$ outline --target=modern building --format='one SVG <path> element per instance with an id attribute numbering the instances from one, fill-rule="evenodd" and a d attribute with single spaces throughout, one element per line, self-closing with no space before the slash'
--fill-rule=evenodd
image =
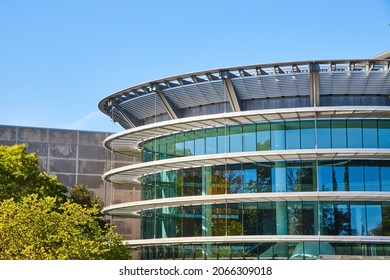
<path id="1" fill-rule="evenodd" d="M 390 256 L 390 58 L 387 53 L 372 59 L 354 60 L 303 61 L 243 66 L 197 72 L 156 80 L 128 88 L 104 98 L 98 105 L 102 111 L 126 129 L 104 139 L 104 146 L 115 153 L 141 157 L 143 162 L 110 170 L 103 175 L 105 181 L 128 187 L 141 189 L 141 200 L 107 206 L 103 211 L 109 215 L 141 219 L 141 239 L 126 241 L 137 248 L 143 259 L 308 259 L 331 258 L 386 258 Z"/>
<path id="2" fill-rule="evenodd" d="M 135 200 L 139 200 L 140 194 L 140 190 L 126 188 L 102 181 L 101 175 L 112 168 L 127 165 L 131 163 L 135 163 L 137 159 L 117 154 L 113 154 L 102 147 L 102 141 L 113 133 L 88 131 L 16 126 L 0 125 L 0 145 L 26 144 L 27 152 L 36 154 L 38 158 L 41 169 L 49 174 L 56 176 L 59 181 L 66 186 L 71 187 L 78 183 L 86 185 L 93 193 L 101 198 L 105 205 Z M 125 235 L 129 239 L 140 239 L 139 224 L 139 220 L 134 220 L 124 219 L 120 217 L 114 217 L 111 222 L 115 225 L 118 232 Z"/>

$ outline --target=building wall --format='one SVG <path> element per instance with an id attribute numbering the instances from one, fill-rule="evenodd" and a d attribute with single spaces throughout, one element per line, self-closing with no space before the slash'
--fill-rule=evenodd
<path id="1" fill-rule="evenodd" d="M 73 186 L 78 183 L 84 184 L 98 196 L 102 198 L 105 205 L 131 201 L 139 199 L 140 190 L 126 188 L 105 182 L 101 178 L 102 174 L 112 168 L 119 167 L 136 162 L 137 158 L 127 157 L 107 151 L 102 145 L 102 141 L 111 134 L 107 132 L 99 132 L 43 128 L 11 126 L 0 125 L 0 145 L 26 144 L 28 153 L 35 153 L 39 159 L 42 170 L 57 177 L 60 182 L 69 187 Z M 139 238 L 139 220 L 124 220 L 120 218 L 115 218 L 111 222 L 117 226 L 117 232 L 125 235 L 127 239 Z"/>

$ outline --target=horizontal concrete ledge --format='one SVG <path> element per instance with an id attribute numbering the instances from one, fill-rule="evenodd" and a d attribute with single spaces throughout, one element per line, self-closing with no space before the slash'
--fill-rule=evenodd
<path id="1" fill-rule="evenodd" d="M 103 208 L 102 213 L 107 215 L 126 216 L 136 218 L 140 217 L 140 211 L 165 207 L 187 206 L 196 205 L 230 203 L 253 202 L 289 201 L 390 201 L 390 192 L 358 192 L 352 191 L 350 192 L 285 192 L 263 193 L 246 193 L 234 194 L 212 195 L 190 196 L 167 198 L 151 200 L 146 200 L 117 204 L 111 205 Z"/>
<path id="2" fill-rule="evenodd" d="M 337 236 L 303 235 L 247 235 L 245 236 L 210 236 L 194 237 L 172 238 L 151 239 L 135 240 L 126 240 L 125 243 L 134 246 L 142 246 L 165 245 L 192 244 L 234 243 L 247 243 L 270 242 L 343 242 L 360 243 L 358 242 L 377 243 L 390 243 L 390 236 Z"/>
<path id="3" fill-rule="evenodd" d="M 390 118 L 390 108 L 387 106 L 348 106 L 334 107 L 313 107 L 287 108 L 258 110 L 205 115 L 176 119 L 167 121 L 159 122 L 129 129 L 112 135 L 107 138 L 103 141 L 103 145 L 109 150 L 113 150 L 117 152 L 130 155 L 139 154 L 140 152 L 138 144 L 144 140 L 159 137 L 167 134 L 204 128 L 217 126 L 230 125 L 241 123 L 267 122 L 281 120 L 328 118 Z"/>
<path id="4" fill-rule="evenodd" d="M 388 159 L 390 156 L 390 149 L 358 148 L 344 148 L 342 149 L 308 149 L 286 150 L 276 150 L 229 153 L 180 157 L 160 160 L 129 165 L 111 170 L 105 173 L 102 177 L 103 180 L 114 183 L 124 185 L 129 184 L 133 184 L 143 175 L 156 173 L 169 170 L 185 168 L 240 163 L 263 162 L 298 160 L 335 159 Z"/>

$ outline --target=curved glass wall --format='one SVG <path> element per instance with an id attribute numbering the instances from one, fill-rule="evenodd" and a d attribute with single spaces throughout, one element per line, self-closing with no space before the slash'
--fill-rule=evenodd
<path id="1" fill-rule="evenodd" d="M 231 125 L 183 132 L 153 139 L 144 142 L 142 153 L 143 162 L 162 159 L 187 156 L 223 153 L 270 150 L 304 149 L 325 148 L 390 148 L 390 120 L 376 120 L 368 119 L 362 120 L 350 119 L 346 120 L 334 119 L 332 120 L 320 120 L 282 121 L 252 124 Z"/>
<path id="2" fill-rule="evenodd" d="M 251 243 L 247 242 L 245 243 L 191 244 L 150 246 L 140 248 L 143 259 L 250 259 L 260 259 L 264 260 L 271 259 L 303 259 L 334 258 L 339 255 L 350 256 L 367 257 L 390 256 L 390 244 L 360 242 L 356 243 L 346 242 L 264 242 Z"/>
<path id="3" fill-rule="evenodd" d="M 142 181 L 142 200 L 187 196 L 242 193 L 277 192 L 333 191 L 390 191 L 390 160 L 322 160 L 312 161 L 259 162 L 213 166 L 207 166 L 184 169 L 166 171 L 149 175 L 143 176 Z"/>
<path id="4" fill-rule="evenodd" d="M 141 217 L 143 239 L 182 237 L 221 236 L 279 235 L 311 235 L 338 236 L 390 236 L 390 226 L 388 222 L 390 217 L 390 202 L 339 201 L 277 201 L 275 202 L 256 202 L 232 203 L 171 207 L 167 207 L 143 211 Z"/>

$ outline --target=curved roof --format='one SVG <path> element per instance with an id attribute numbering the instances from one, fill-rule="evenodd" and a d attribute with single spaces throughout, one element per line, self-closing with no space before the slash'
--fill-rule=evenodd
<path id="1" fill-rule="evenodd" d="M 186 117 L 193 115 L 228 112 L 237 112 L 249 109 L 243 104 L 247 101 L 281 98 L 309 98 L 312 93 L 311 73 L 319 73 L 319 95 L 388 95 L 390 91 L 389 67 L 390 59 L 369 59 L 365 60 L 304 61 L 270 64 L 263 64 L 215 69 L 174 76 L 148 82 L 119 91 L 101 100 L 99 106 L 101 111 L 120 123 L 123 127 L 128 128 L 143 125 L 151 122 Z M 200 108 L 210 107 L 214 105 L 213 109 L 202 111 Z M 200 109 L 196 112 L 190 112 L 194 107 Z M 269 105 L 272 109 L 274 105 Z"/>

